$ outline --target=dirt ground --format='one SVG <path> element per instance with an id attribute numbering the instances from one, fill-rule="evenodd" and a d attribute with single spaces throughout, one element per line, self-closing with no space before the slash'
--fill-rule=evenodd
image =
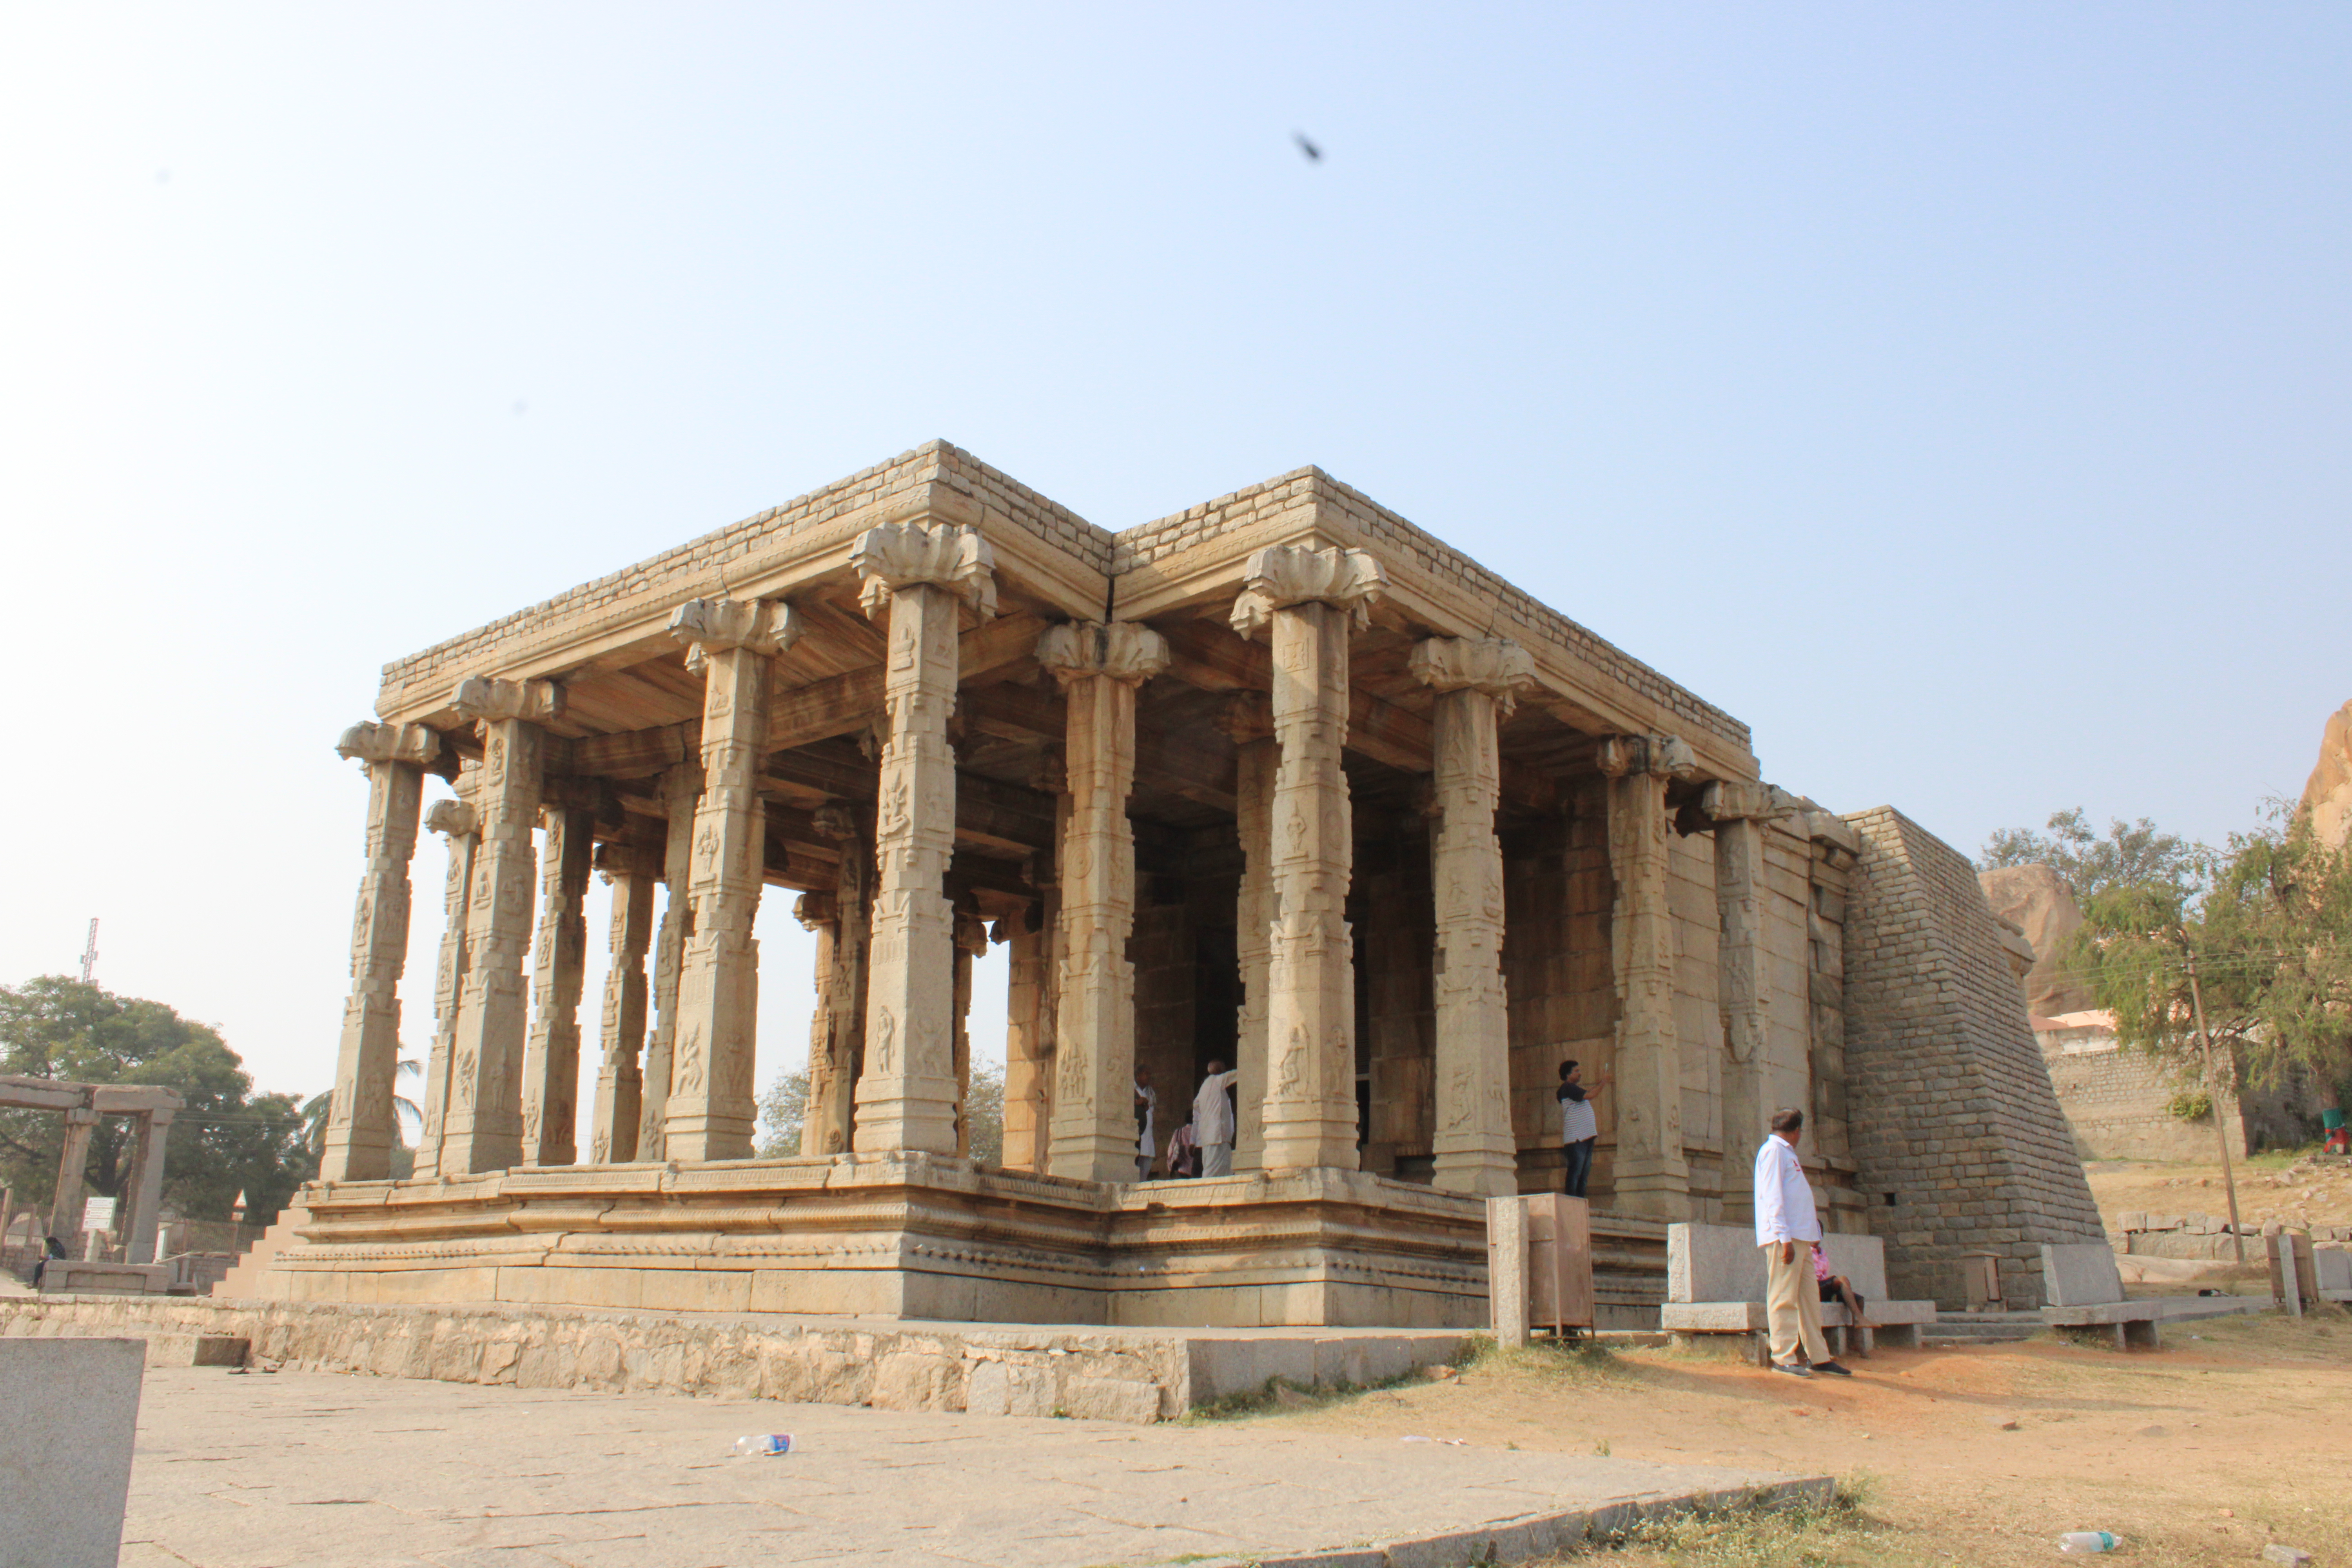
<path id="1" fill-rule="evenodd" d="M 2352 1225 L 2352 1164 L 2322 1163 L 2287 1155 L 2260 1155 L 2235 1165 L 2242 1222 L 2256 1225 L 2274 1221 L 2297 1229 L 2315 1225 Z M 2084 1163 L 2086 1176 L 2110 1232 L 2118 1228 L 2118 1216 L 2127 1210 L 2175 1215 L 2227 1215 L 2227 1196 L 2219 1163 L 2168 1163 L 2125 1161 L 2095 1161 Z"/>
<path id="2" fill-rule="evenodd" d="M 1803 1526 L 1744 1524 L 1675 1531 L 1605 1560 L 1619 1564 L 2002 1565 L 2051 1563 L 2063 1531 L 2106 1530 L 2125 1538 L 2118 1557 L 2184 1566 L 2247 1563 L 2273 1541 L 2313 1552 L 2317 1568 L 2352 1561 L 2352 1313 L 2334 1306 L 2298 1322 L 2267 1315 L 2172 1325 L 2159 1352 L 2122 1353 L 2050 1340 L 1924 1352 L 1882 1351 L 1849 1378 L 1788 1379 L 1725 1357 L 1657 1350 L 1580 1353 L 1542 1345 L 1479 1361 L 1454 1376 L 1320 1403 L 1288 1395 L 1291 1406 L 1244 1418 L 1351 1433 L 1686 1462 L 1705 1460 L 1842 1477 L 1862 1501 L 1852 1514 Z"/>

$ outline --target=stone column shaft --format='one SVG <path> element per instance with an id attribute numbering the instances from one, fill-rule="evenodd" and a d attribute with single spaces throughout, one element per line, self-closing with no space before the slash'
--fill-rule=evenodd
<path id="1" fill-rule="evenodd" d="M 58 1178 L 53 1195 L 48 1232 L 67 1243 L 70 1251 L 79 1231 L 89 1145 L 99 1118 L 96 1110 L 85 1108 L 74 1108 L 63 1112 L 63 1135 Z"/>
<path id="2" fill-rule="evenodd" d="M 585 899 L 593 868 L 594 811 L 578 805 L 550 805 L 542 807 L 545 858 L 541 869 L 541 909 L 534 952 L 533 1014 L 523 1058 L 523 1163 L 533 1167 L 576 1163 L 576 1117 L 581 1063 L 580 1005 L 583 996 L 586 948 Z"/>
<path id="3" fill-rule="evenodd" d="M 441 1174 L 446 1117 L 450 1100 L 452 1065 L 459 1001 L 468 964 L 467 929 L 470 885 L 478 847 L 478 816 L 469 799 L 478 786 L 476 764 L 467 763 L 460 770 L 459 798 L 436 802 L 426 816 L 426 826 L 445 836 L 448 851 L 445 884 L 445 926 L 436 965 L 435 1000 L 436 1027 L 425 1067 L 420 1135 L 414 1170 L 420 1178 Z"/>
<path id="4" fill-rule="evenodd" d="M 1346 612 L 1319 602 L 1278 608 L 1273 616 L 1273 714 L 1279 752 L 1272 810 L 1272 921 L 1268 977 L 1268 1079 L 1263 1103 L 1262 1164 L 1269 1171 L 1318 1167 L 1353 1169 L 1358 1165 L 1352 934 L 1344 910 L 1352 875 L 1352 812 L 1341 760 L 1349 710 L 1349 623 Z"/>
<path id="5" fill-rule="evenodd" d="M 1042 1079 L 1050 1070 L 1050 1059 L 1043 1056 L 1041 1029 L 1047 991 L 1045 984 L 1045 931 L 1032 928 L 1034 910 L 999 921 L 992 936 L 1008 945 L 1007 1007 L 1003 1169 L 1034 1173 L 1044 1169 L 1048 1128 L 1041 1118 Z"/>
<path id="6" fill-rule="evenodd" d="M 680 980 L 687 941 L 694 927 L 689 892 L 697 803 L 701 790 L 702 769 L 689 763 L 671 769 L 661 781 L 667 824 L 663 852 L 664 905 L 654 952 L 653 997 L 655 1022 L 644 1055 L 640 1122 L 635 1158 L 642 1163 L 666 1161 L 666 1114 L 672 1079 L 673 1047 L 677 1033 Z"/>
<path id="7" fill-rule="evenodd" d="M 1134 775 L 1136 689 L 1168 662 L 1165 640 L 1149 627 L 1129 623 L 1082 623 L 1051 628 L 1038 642 L 1038 661 L 1062 681 L 1066 698 L 1065 763 L 1070 812 L 1060 856 L 1061 945 L 1056 1082 L 1048 1164 L 1053 1174 L 1098 1182 L 1132 1182 L 1136 1173 L 1134 975 L 1126 952 L 1133 923 L 1134 876 L 1133 837 L 1126 808 Z"/>
<path id="8" fill-rule="evenodd" d="M 400 1012 L 398 986 L 406 957 L 411 897 L 408 867 L 414 855 L 423 795 L 423 764 L 437 754 L 441 738 L 425 726 L 363 723 L 347 729 L 337 746 L 340 755 L 365 763 L 368 775 L 367 859 L 355 910 L 351 956 L 352 991 L 346 1007 L 338 1054 L 334 1095 L 319 1176 L 323 1181 L 386 1179 L 390 1173 L 390 1149 L 396 1139 L 394 1081 L 398 1064 Z"/>
<path id="9" fill-rule="evenodd" d="M 123 1240 L 126 1263 L 151 1264 L 157 1260 L 157 1236 L 167 1141 L 174 1112 L 167 1108 L 138 1115 L 133 1159 L 125 1190 Z"/>
<path id="10" fill-rule="evenodd" d="M 815 1009 L 811 1026 L 808 1099 L 803 1122 L 801 1153 L 810 1158 L 848 1152 L 855 1131 L 855 1096 L 863 1052 L 871 873 L 865 835 L 849 812 L 838 806 L 826 806 L 817 813 L 816 830 L 837 844 L 839 856 L 835 888 L 831 895 L 809 895 L 801 900 L 801 923 L 817 935 Z"/>
<path id="11" fill-rule="evenodd" d="M 1505 909 L 1502 854 L 1494 826 L 1500 791 L 1499 719 L 1509 710 L 1517 688 L 1532 679 L 1525 650 L 1496 639 L 1427 640 L 1417 647 L 1411 664 L 1416 677 L 1438 689 L 1433 715 L 1435 826 L 1431 847 L 1434 911 L 1435 1067 L 1434 1185 L 1486 1197 L 1517 1192 L 1517 1161 L 1508 1107 L 1509 1054 L 1507 998 L 1501 966 Z"/>
<path id="12" fill-rule="evenodd" d="M 1236 899 L 1236 953 L 1243 996 L 1237 1014 L 1234 1058 L 1236 1134 L 1233 1164 L 1235 1171 L 1261 1169 L 1266 1067 L 1269 970 L 1274 905 L 1272 861 L 1273 798 L 1279 749 L 1271 733 L 1271 711 L 1263 694 L 1246 693 L 1230 702 L 1223 725 L 1236 743 L 1236 831 L 1244 859 Z"/>
<path id="13" fill-rule="evenodd" d="M 673 616 L 672 634 L 688 643 L 707 674 L 701 739 L 704 786 L 695 820 L 690 889 L 695 927 L 685 946 L 666 1123 L 666 1153 L 671 1161 L 699 1162 L 748 1158 L 752 1152 L 757 1108 L 753 1083 L 758 979 L 753 924 L 765 878 L 765 813 L 756 781 L 765 748 L 772 656 L 798 636 L 789 605 L 710 599 L 690 603 Z"/>
<path id="14" fill-rule="evenodd" d="M 992 553 L 975 530 L 940 524 L 883 524 L 860 536 L 852 563 L 862 581 L 861 603 L 870 617 L 888 612 L 885 694 L 888 729 L 879 768 L 875 897 L 870 929 L 865 1052 L 856 1090 L 855 1149 L 862 1154 L 915 1151 L 950 1154 L 956 1147 L 954 1080 L 952 1075 L 952 928 L 943 883 L 954 848 L 956 762 L 946 733 L 958 687 L 960 603 L 984 618 L 995 613 Z"/>
<path id="15" fill-rule="evenodd" d="M 598 1164 L 633 1161 L 643 1111 L 642 1053 L 647 1030 L 648 995 L 646 959 L 651 942 L 659 856 L 651 846 L 600 847 L 599 861 L 612 893 L 608 966 L 601 1020 L 601 1058 L 592 1120 L 591 1160 Z"/>
<path id="16" fill-rule="evenodd" d="M 1611 859 L 1617 889 L 1611 929 L 1621 1012 L 1616 1047 L 1613 1206 L 1622 1212 L 1667 1219 L 1689 1218 L 1688 1169 L 1684 1152 L 1680 1049 L 1674 1012 L 1674 939 L 1668 899 L 1670 823 L 1664 797 L 1670 779 L 1689 772 L 1687 746 L 1676 739 L 1616 738 L 1602 744 L 1599 765 L 1607 776 Z"/>
<path id="17" fill-rule="evenodd" d="M 530 942 L 536 866 L 534 834 L 541 796 L 546 732 L 532 719 L 554 718 L 561 710 L 561 689 L 548 685 L 472 679 L 461 683 L 454 701 L 459 712 L 479 722 L 484 749 L 477 808 L 480 831 L 467 919 L 467 963 L 452 1044 L 449 1098 L 443 1123 L 441 1174 L 449 1175 L 509 1169 L 521 1159 L 520 1074 L 530 1020 L 524 968 Z"/>
<path id="18" fill-rule="evenodd" d="M 971 1157 L 970 1097 L 971 1070 L 970 1021 L 975 959 L 990 945 L 986 924 L 977 914 L 959 910 L 955 918 L 952 981 L 953 1040 L 952 1068 L 956 1085 L 956 1153 L 961 1157 Z"/>

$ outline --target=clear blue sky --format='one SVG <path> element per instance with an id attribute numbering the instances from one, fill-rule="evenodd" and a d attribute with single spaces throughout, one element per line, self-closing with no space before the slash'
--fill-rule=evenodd
<path id="1" fill-rule="evenodd" d="M 2349 698 L 2347 340 L 2352 12 L 2338 5 L 1601 6 L 802 7 L 12 7 L 0 14 L 0 521 L 5 521 L 9 867 L 0 913 L 0 981 L 70 967 L 89 914 L 105 916 L 101 979 L 220 1024 L 268 1088 L 326 1085 L 341 1005 L 364 790 L 331 742 L 369 708 L 381 662 L 940 436 L 1110 527 L 1125 527 L 1310 461 L 1383 500 L 1752 724 L 1768 777 L 1846 811 L 1891 801 L 1961 847 L 2074 804 L 2217 838 L 2302 784 L 2327 712 Z M 805 946 L 771 899 L 761 1079 L 803 1048 Z M 427 1040 L 441 853 L 426 842 L 405 1037 Z"/>

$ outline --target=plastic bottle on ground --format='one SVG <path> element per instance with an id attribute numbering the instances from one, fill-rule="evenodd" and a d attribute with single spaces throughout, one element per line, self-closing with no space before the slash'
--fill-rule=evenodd
<path id="1" fill-rule="evenodd" d="M 2071 1531 L 2061 1536 L 2059 1545 L 2062 1554 L 2088 1554 L 2113 1551 L 2119 1543 L 2119 1538 L 2109 1531 Z"/>
<path id="2" fill-rule="evenodd" d="M 782 1434 L 747 1435 L 737 1439 L 733 1451 L 739 1456 L 768 1456 L 782 1455 L 790 1452 L 793 1441 L 790 1435 Z"/>

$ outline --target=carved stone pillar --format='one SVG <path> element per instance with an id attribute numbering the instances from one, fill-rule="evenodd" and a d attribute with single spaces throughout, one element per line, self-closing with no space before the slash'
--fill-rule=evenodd
<path id="1" fill-rule="evenodd" d="M 509 1169 L 519 1163 L 521 1152 L 520 1071 L 529 1023 L 523 965 L 530 947 L 536 859 L 533 834 L 541 795 L 545 735 L 539 723 L 562 713 L 562 690 L 552 684 L 470 678 L 460 684 L 452 701 L 462 716 L 479 723 L 484 747 L 476 806 L 479 835 L 467 921 L 467 964 L 452 1044 L 448 1100 L 444 1119 L 440 1170 L 444 1176 Z"/>
<path id="2" fill-rule="evenodd" d="M 1731 1225 L 1752 1219 L 1752 1184 L 1736 1178 L 1768 1132 L 1763 1090 L 1769 1017 L 1764 938 L 1764 838 L 1767 823 L 1795 809 L 1795 801 L 1772 786 L 1744 781 L 1718 781 L 1706 785 L 1702 795 L 1701 811 L 1714 821 L 1716 884 L 1719 918 L 1718 990 L 1726 1057 L 1723 1088 L 1723 1222 Z"/>
<path id="3" fill-rule="evenodd" d="M 956 769 L 946 732 L 959 676 L 958 620 L 962 603 L 986 617 L 995 611 L 992 552 L 975 531 L 967 528 L 908 523 L 879 526 L 860 536 L 852 563 L 864 583 L 861 600 L 869 617 L 888 614 L 885 692 L 889 729 L 880 763 L 876 847 L 877 881 L 868 962 L 866 1048 L 856 1091 L 855 1148 L 863 1154 L 919 1150 L 946 1155 L 956 1149 L 954 1080 L 951 1072 L 952 915 L 942 887 L 954 846 Z"/>
<path id="4" fill-rule="evenodd" d="M 1515 706 L 1517 691 L 1533 682 L 1532 662 L 1523 647 L 1501 639 L 1433 638 L 1416 645 L 1409 665 L 1414 677 L 1435 689 L 1432 868 L 1435 919 L 1435 1106 L 1434 1186 L 1489 1197 L 1518 1191 L 1517 1150 L 1509 1113 L 1508 1006 L 1500 960 L 1505 933 L 1503 863 L 1494 822 L 1501 787 L 1497 724 Z"/>
<path id="5" fill-rule="evenodd" d="M 689 880 L 694 922 L 683 957 L 665 1131 L 665 1155 L 681 1163 L 747 1158 L 752 1153 L 756 1105 L 753 1081 L 757 1001 L 757 944 L 751 931 L 764 880 L 764 808 L 756 782 L 765 746 L 772 658 L 796 640 L 800 628 L 788 604 L 698 599 L 680 606 L 670 620 L 670 635 L 689 646 L 688 664 L 707 679 L 700 739 L 705 784 L 696 816 Z"/>
<path id="6" fill-rule="evenodd" d="M 1694 766 L 1688 745 L 1675 737 L 1613 737 L 1600 747 L 1599 767 L 1607 777 L 1611 864 L 1617 888 L 1611 928 L 1620 1013 L 1616 1047 L 1613 1207 L 1621 1212 L 1672 1220 L 1689 1218 L 1688 1168 L 1684 1153 L 1680 1050 L 1674 1012 L 1675 944 L 1668 898 L 1670 820 L 1664 800 L 1669 781 L 1688 776 Z"/>
<path id="7" fill-rule="evenodd" d="M 960 910 L 954 918 L 953 942 L 952 999 L 954 1025 L 952 1065 L 957 1089 L 955 1125 L 957 1137 L 955 1152 L 961 1157 L 971 1157 L 971 1130 L 969 1109 L 971 1087 L 971 1047 L 969 1017 L 972 991 L 974 960 L 990 945 L 986 923 L 978 914 Z"/>
<path id="8" fill-rule="evenodd" d="M 379 1180 L 390 1177 L 390 1150 L 397 1136 L 394 1104 L 399 1046 L 399 984 L 406 956 L 411 900 L 409 865 L 414 855 L 423 794 L 423 765 L 439 754 L 439 733 L 425 726 L 360 723 L 345 731 L 336 746 L 339 755 L 365 763 L 370 789 L 366 837 L 367 858 L 355 911 L 351 953 L 352 992 L 346 1007 L 337 1060 L 334 1094 L 320 1171 L 322 1181 Z"/>
<path id="9" fill-rule="evenodd" d="M 79 1105 L 63 1112 L 62 1143 L 58 1177 L 55 1184 L 47 1234 L 66 1243 L 72 1253 L 79 1255 L 78 1240 L 84 1205 L 86 1172 L 89 1146 L 100 1116 L 95 1110 Z"/>
<path id="10" fill-rule="evenodd" d="M 1233 626 L 1244 637 L 1270 630 L 1273 653 L 1271 711 L 1279 752 L 1271 826 L 1273 914 L 1268 973 L 1268 1080 L 1263 1102 L 1263 1168 L 1271 1171 L 1358 1165 L 1352 937 L 1343 911 L 1352 875 L 1352 816 L 1341 760 L 1349 709 L 1349 642 L 1353 626 L 1368 624 L 1370 608 L 1386 591 L 1379 563 L 1362 552 L 1277 545 L 1255 552 L 1232 615 Z"/>
<path id="11" fill-rule="evenodd" d="M 815 813 L 815 831 L 836 843 L 839 856 L 834 892 L 804 895 L 796 911 L 803 926 L 817 934 L 815 1011 L 811 1023 L 808 1099 L 803 1121 L 801 1154 L 813 1158 L 847 1152 L 854 1133 L 855 1094 L 862 1052 L 871 875 L 864 836 L 850 811 L 828 805 Z"/>
<path id="12" fill-rule="evenodd" d="M 1041 1117 L 1043 1081 L 1051 1066 L 1042 1048 L 1050 1026 L 1041 1035 L 1046 995 L 1045 978 L 1046 941 L 1040 912 L 1034 908 L 997 922 L 991 932 L 992 940 L 1008 944 L 1008 963 L 1003 1169 L 1035 1173 L 1045 1168 L 1048 1127 Z"/>
<path id="13" fill-rule="evenodd" d="M 1236 962 L 1242 988 L 1234 1058 L 1236 1134 L 1232 1167 L 1238 1172 L 1262 1167 L 1264 1100 L 1265 1092 L 1269 969 L 1274 907 L 1272 858 L 1273 795 L 1279 760 L 1269 700 L 1265 693 L 1243 692 L 1230 696 L 1218 723 L 1236 745 L 1236 832 L 1244 859 L 1236 900 Z"/>
<path id="14" fill-rule="evenodd" d="M 158 1224 L 168 1134 L 175 1111 L 164 1107 L 137 1116 L 135 1143 L 125 1194 L 123 1233 L 126 1263 L 150 1265 L 156 1261 Z"/>
<path id="15" fill-rule="evenodd" d="M 460 997 L 468 965 L 467 937 L 470 886 L 478 846 L 478 817 L 471 800 L 478 786 L 478 765 L 468 762 L 460 767 L 457 798 L 436 802 L 425 814 L 425 827 L 445 837 L 448 849 L 445 883 L 445 925 L 436 964 L 435 1001 L 436 1028 L 428 1054 L 423 1088 L 421 1128 L 414 1171 L 419 1177 L 440 1175 L 446 1117 L 450 1100 L 452 1064 Z"/>
<path id="16" fill-rule="evenodd" d="M 1133 922 L 1134 879 L 1133 834 L 1125 811 L 1135 768 L 1135 710 L 1138 687 L 1169 663 L 1165 638 L 1137 623 L 1078 623 L 1051 627 L 1038 639 L 1037 660 L 1062 683 L 1066 697 L 1065 761 L 1070 812 L 1060 856 L 1062 956 L 1056 1029 L 1058 1061 L 1048 1168 L 1056 1175 L 1102 1182 L 1131 1182 L 1135 1175 L 1133 970 L 1126 951 Z"/>
<path id="17" fill-rule="evenodd" d="M 683 763 L 666 772 L 659 785 L 667 823 L 663 851 L 664 906 L 654 953 L 654 1025 L 644 1057 L 641 1110 L 635 1157 L 638 1163 L 662 1163 L 667 1158 L 665 1135 L 667 1103 L 672 1081 L 673 1046 L 677 1036 L 681 976 L 687 942 L 694 928 L 690 885 L 697 805 L 702 789 L 702 769 L 695 763 Z"/>
<path id="18" fill-rule="evenodd" d="M 599 845 L 595 862 L 612 891 L 608 951 L 610 954 L 601 1018 L 601 1058 L 592 1118 L 591 1161 L 598 1165 L 633 1161 L 643 1111 L 642 1052 L 647 1032 L 648 992 L 646 961 L 652 936 L 660 855 L 651 845 Z"/>
<path id="19" fill-rule="evenodd" d="M 541 868 L 541 908 L 534 952 L 532 1020 L 526 1045 L 523 1070 L 523 1163 L 531 1167 L 576 1163 L 576 1107 L 581 1062 L 580 1005 L 583 995 L 586 951 L 585 900 L 593 868 L 595 794 L 592 781 L 562 780 L 541 806 L 545 857 Z"/>

